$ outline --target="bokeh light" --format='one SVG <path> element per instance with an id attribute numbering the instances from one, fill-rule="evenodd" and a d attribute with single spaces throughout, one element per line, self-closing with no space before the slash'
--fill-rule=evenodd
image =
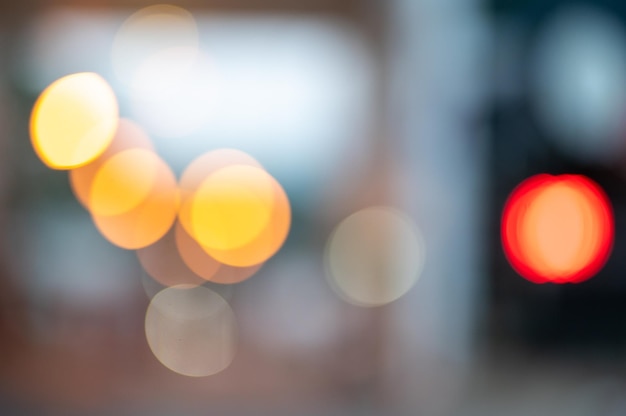
<path id="1" fill-rule="evenodd" d="M 613 216 L 609 200 L 599 186 L 586 177 L 578 175 L 565 175 L 555 176 L 543 174 L 531 177 L 520 184 L 511 194 L 505 206 L 502 219 L 501 234 L 504 251 L 510 263 L 517 272 L 531 282 L 576 283 L 589 279 L 600 270 L 608 258 L 612 247 L 614 233 Z"/>
<path id="2" fill-rule="evenodd" d="M 120 247 L 128 249 L 138 249 L 152 244 L 161 238 L 171 227 L 175 221 L 179 202 L 177 183 L 174 174 L 166 163 L 153 154 L 152 158 L 156 172 L 151 187 L 145 196 L 138 204 L 128 211 L 115 215 L 102 215 L 91 211 L 94 222 L 99 231 L 112 243 Z M 117 156 L 127 154 L 144 156 L 145 149 L 133 149 L 122 152 Z M 121 171 L 116 173 L 117 177 L 124 178 L 125 172 Z M 110 186 L 115 187 L 118 182 L 112 182 Z M 121 191 L 114 190 L 112 194 L 117 194 Z"/>
<path id="3" fill-rule="evenodd" d="M 181 177 L 179 186 L 181 194 L 181 205 L 179 215 L 181 223 L 187 232 L 192 233 L 191 218 L 191 208 L 193 196 L 199 187 L 206 178 L 216 171 L 222 168 L 234 165 L 244 165 L 262 168 L 262 166 L 256 159 L 244 152 L 234 149 L 218 149 L 206 153 L 193 160 L 186 168 Z"/>
<path id="4" fill-rule="evenodd" d="M 180 285 L 165 289 L 152 298 L 146 313 L 145 330 L 148 344 L 155 356 L 164 366 L 177 373 L 188 376 L 199 377 L 216 374 L 228 367 L 234 357 L 236 346 L 236 326 L 234 313 L 226 301 L 215 292 L 203 286 L 195 287 Z"/>
<path id="5" fill-rule="evenodd" d="M 626 31 L 622 22 L 604 10 L 590 5 L 569 5 L 558 9 L 540 33 L 531 57 L 531 80 L 533 107 L 539 120 L 549 133 L 554 144 L 563 152 L 585 161 L 608 162 L 613 161 L 623 148 L 623 117 L 626 112 Z"/>
<path id="6" fill-rule="evenodd" d="M 185 48 L 189 50 L 196 50 L 199 43 L 198 29 L 193 15 L 185 9 L 171 5 L 153 5 L 139 10 L 126 19 L 118 30 L 113 43 L 111 54 L 113 68 L 118 78 L 128 86 L 132 85 L 140 68 L 149 59 L 155 55 L 168 49 Z M 192 56 L 185 56 L 189 59 L 178 59 L 178 68 L 183 71 L 196 58 Z"/>
<path id="7" fill-rule="evenodd" d="M 142 149 L 129 149 L 118 153 L 110 158 L 101 165 L 93 180 L 89 197 L 89 208 L 94 215 L 114 216 L 122 214 L 131 210 L 145 200 L 153 188 L 158 185 L 156 181 L 159 169 L 164 169 L 162 161 L 154 152 Z"/>
<path id="8" fill-rule="evenodd" d="M 263 170 L 248 166 L 235 165 L 221 169 L 209 176 L 200 186 L 194 195 L 191 210 L 192 234 L 203 247 L 227 250 L 240 247 L 252 241 L 267 225 L 274 207 L 274 200 L 271 179 Z"/>
<path id="9" fill-rule="evenodd" d="M 387 304 L 399 298 L 411 289 L 420 275 L 425 261 L 425 249 L 423 239 L 415 223 L 405 214 L 393 208 L 380 206 L 363 209 L 351 215 L 342 221 L 333 232 L 327 243 L 325 254 L 328 280 L 337 293 L 348 302 L 361 306 L 377 306 Z"/>
<path id="10" fill-rule="evenodd" d="M 161 238 L 171 227 L 176 217 L 179 199 L 176 179 L 170 168 L 155 152 L 152 142 L 140 126 L 128 119 L 120 119 L 113 140 L 110 145 L 98 158 L 87 164 L 71 170 L 69 174 L 70 184 L 77 199 L 90 213 L 97 228 L 107 240 L 120 247 L 128 249 L 137 249 L 151 245 Z"/>
<path id="11" fill-rule="evenodd" d="M 179 7 L 170 5 L 157 5 L 144 8 L 130 16 L 118 30 L 112 49 L 112 58 L 113 66 L 118 77 L 126 85 L 133 117 L 140 121 L 151 134 L 167 138 L 181 138 L 193 133 L 211 120 L 212 109 L 216 102 L 217 90 L 216 73 L 213 63 L 199 48 L 199 34 L 197 24 L 192 14 L 188 11 Z"/>
<path id="12" fill-rule="evenodd" d="M 252 157 L 243 152 L 232 149 L 220 149 L 205 154 L 193 161 L 183 174 L 180 183 L 181 195 L 180 222 L 187 235 L 181 234 L 180 240 L 197 251 L 198 246 L 186 243 L 190 236 L 211 257 L 226 265 L 235 267 L 235 269 L 221 269 L 220 276 L 230 276 L 225 280 L 239 279 L 257 270 L 256 266 L 266 261 L 280 249 L 287 237 L 291 222 L 291 209 L 287 195 L 278 182 Z M 189 255 L 189 262 L 197 268 L 199 255 L 193 256 Z M 215 279 L 222 280 L 217 275 Z"/>
<path id="13" fill-rule="evenodd" d="M 239 247 L 228 249 L 222 249 L 215 247 L 209 247 L 203 244 L 203 248 L 214 258 L 225 264 L 238 267 L 247 267 L 256 265 L 265 262 L 277 252 L 285 242 L 289 232 L 291 221 L 291 210 L 288 198 L 284 190 L 277 181 L 268 175 L 272 183 L 274 203 L 270 216 L 264 228 L 248 243 Z"/>
<path id="14" fill-rule="evenodd" d="M 69 175 L 70 184 L 73 192 L 77 199 L 85 208 L 89 209 L 90 203 L 90 196 L 93 182 L 103 163 L 110 159 L 113 156 L 125 150 L 134 149 L 142 149 L 154 151 L 154 147 L 152 143 L 141 127 L 129 119 L 120 118 L 116 133 L 111 143 L 102 155 L 93 161 L 83 166 L 70 170 Z"/>
<path id="15" fill-rule="evenodd" d="M 30 126 L 31 142 L 39 158 L 49 167 L 55 169 L 71 169 L 88 163 L 103 153 L 112 141 L 118 125 L 119 111 L 116 97 L 112 89 L 102 77 L 94 73 L 77 73 L 60 78 L 45 89 L 36 101 L 31 116 Z"/>

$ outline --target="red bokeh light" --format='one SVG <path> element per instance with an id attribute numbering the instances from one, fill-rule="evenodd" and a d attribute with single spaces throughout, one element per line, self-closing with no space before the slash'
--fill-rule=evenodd
<path id="1" fill-rule="evenodd" d="M 521 276 L 534 283 L 577 283 L 589 279 L 603 267 L 611 251 L 614 234 L 613 215 L 609 200 L 599 185 L 584 176 L 576 175 L 562 175 L 556 176 L 541 174 L 525 180 L 513 191 L 505 205 L 501 226 L 501 237 L 506 257 L 512 266 Z"/>

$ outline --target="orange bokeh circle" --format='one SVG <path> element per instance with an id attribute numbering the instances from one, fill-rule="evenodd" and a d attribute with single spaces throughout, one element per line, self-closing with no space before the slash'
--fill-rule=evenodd
<path id="1" fill-rule="evenodd" d="M 122 248 L 129 249 L 137 249 L 151 245 L 165 235 L 174 223 L 178 211 L 179 197 L 176 178 L 167 164 L 158 157 L 155 167 L 156 171 L 152 187 L 136 206 L 129 210 L 118 215 L 102 215 L 90 210 L 94 223 L 103 236 L 112 243 Z M 125 152 L 134 152 L 133 149 Z"/>
<path id="2" fill-rule="evenodd" d="M 86 208 L 90 209 L 90 195 L 94 179 L 104 163 L 117 154 L 123 151 L 133 149 L 142 149 L 154 151 L 154 146 L 147 135 L 140 126 L 130 120 L 122 118 L 119 121 L 115 135 L 112 142 L 102 155 L 93 161 L 87 164 L 74 169 L 70 170 L 69 175 L 70 184 L 73 192 L 79 202 Z"/>
<path id="3" fill-rule="evenodd" d="M 188 233 L 193 234 L 193 230 L 191 218 L 191 208 L 194 195 L 205 179 L 217 171 L 223 168 L 235 165 L 240 165 L 251 166 L 263 169 L 260 163 L 251 156 L 239 150 L 233 149 L 217 149 L 206 153 L 193 160 L 183 173 L 179 183 L 181 202 L 178 216 L 180 222 Z"/>
<path id="4" fill-rule="evenodd" d="M 577 283 L 589 279 L 603 267 L 611 251 L 614 235 L 613 215 L 608 198 L 597 184 L 584 176 L 576 175 L 565 175 L 555 176 L 543 174 L 531 177 L 520 184 L 511 194 L 505 205 L 501 226 L 501 237 L 505 255 L 512 266 L 521 276 L 534 283 Z"/>
<path id="5" fill-rule="evenodd" d="M 272 177 L 262 169 L 244 165 L 233 165 L 218 170 L 207 177 L 196 190 L 191 203 L 191 234 L 203 247 L 225 251 L 230 251 L 249 244 L 257 239 L 259 235 L 268 226 L 270 219 L 275 211 L 274 181 Z"/>
<path id="6" fill-rule="evenodd" d="M 225 281 L 238 280 L 243 276 L 254 273 L 260 266 L 278 251 L 285 241 L 289 231 L 291 220 L 291 209 L 287 195 L 280 185 L 255 159 L 243 152 L 232 149 L 218 149 L 205 154 L 194 160 L 184 172 L 180 181 L 181 203 L 178 216 L 183 233 L 179 231 L 179 249 L 186 254 L 202 249 L 209 258 L 214 259 L 226 266 L 234 267 L 232 273 L 221 273 L 228 268 L 223 266 L 217 275 L 212 278 L 212 269 L 207 273 L 197 273 L 211 281 L 221 280 L 220 275 L 227 275 Z M 250 221 L 251 227 L 242 227 L 243 231 L 232 228 L 216 229 L 216 222 L 219 215 L 239 226 L 240 219 L 235 216 L 238 209 Z M 223 244 L 216 238 L 226 235 L 233 239 Z M 196 243 L 195 250 L 190 250 L 185 242 L 191 240 Z M 190 254 L 189 263 L 193 264 L 197 263 Z M 238 202 L 231 205 L 232 199 Z M 227 218 L 231 213 L 234 218 Z"/>
<path id="7" fill-rule="evenodd" d="M 291 220 L 291 210 L 288 198 L 284 190 L 276 180 L 270 177 L 272 181 L 274 204 L 268 221 L 263 229 L 253 240 L 246 244 L 232 249 L 220 249 L 203 245 L 204 250 L 210 255 L 222 263 L 237 267 L 247 267 L 256 265 L 265 262 L 277 252 L 286 240 L 289 231 Z"/>

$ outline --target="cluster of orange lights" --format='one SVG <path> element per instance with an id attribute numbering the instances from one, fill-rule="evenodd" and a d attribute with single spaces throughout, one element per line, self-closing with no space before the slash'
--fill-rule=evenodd
<path id="1" fill-rule="evenodd" d="M 290 203 L 283 188 L 252 156 L 235 149 L 217 149 L 201 156 L 188 165 L 179 181 L 168 165 L 157 153 L 149 137 L 137 123 L 120 117 L 116 95 L 106 81 L 96 73 L 79 73 L 66 76 L 54 82 L 43 91 L 34 105 L 30 125 L 31 140 L 36 154 L 49 168 L 69 171 L 70 184 L 76 198 L 89 212 L 97 229 L 108 241 L 124 249 L 134 250 L 144 271 L 165 288 L 152 297 L 146 313 L 145 331 L 148 344 L 157 359 L 166 367 L 180 374 L 191 376 L 207 376 L 223 370 L 231 363 L 235 352 L 236 330 L 233 313 L 227 302 L 203 283 L 234 284 L 251 277 L 281 248 L 289 232 L 291 221 Z"/>
<path id="2" fill-rule="evenodd" d="M 593 277 L 603 266 L 610 255 L 614 236 L 613 215 L 609 200 L 599 185 L 584 176 L 576 175 L 563 175 L 555 176 L 543 174 L 531 177 L 520 184 L 511 194 L 504 208 L 501 227 L 501 237 L 506 257 L 514 269 L 525 278 L 534 283 L 578 283 Z"/>
<path id="3" fill-rule="evenodd" d="M 107 240 L 121 248 L 135 250 L 145 271 L 165 286 L 176 284 L 201 284 L 205 281 L 220 283 L 237 283 L 253 275 L 283 244 L 290 228 L 291 214 L 289 201 L 281 185 L 250 155 L 234 149 L 219 149 L 200 156 L 187 167 L 179 182 L 165 161 L 157 154 L 147 134 L 133 121 L 119 117 L 115 94 L 103 78 L 93 73 L 80 73 L 64 77 L 51 84 L 40 96 L 35 104 L 31 119 L 31 140 L 37 155 L 51 169 L 69 170 L 70 183 L 77 200 L 89 211 L 96 227 Z"/>
<path id="4" fill-rule="evenodd" d="M 252 156 L 234 149 L 217 149 L 201 156 L 188 165 L 179 181 L 166 162 L 157 154 L 149 137 L 137 123 L 120 117 L 116 96 L 107 82 L 96 73 L 78 73 L 61 78 L 46 88 L 35 102 L 30 123 L 31 140 L 36 154 L 49 168 L 69 171 L 70 185 L 77 199 L 89 212 L 97 229 L 110 242 L 124 249 L 134 250 L 144 271 L 165 288 L 152 297 L 146 313 L 145 331 L 148 344 L 157 359 L 168 369 L 187 376 L 207 376 L 223 370 L 231 363 L 235 352 L 236 330 L 233 313 L 227 302 L 217 293 L 206 287 L 203 283 L 234 284 L 251 277 L 280 249 L 287 237 L 291 222 L 291 205 L 283 188 Z"/>

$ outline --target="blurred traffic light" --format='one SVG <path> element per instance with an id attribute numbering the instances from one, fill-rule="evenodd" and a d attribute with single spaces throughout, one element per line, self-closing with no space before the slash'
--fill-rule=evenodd
<path id="1" fill-rule="evenodd" d="M 626 110 L 626 99 L 622 98 L 626 90 L 626 5 L 612 1 L 573 3 L 564 1 L 532 2 L 493 0 L 491 6 L 496 18 L 496 43 L 491 152 L 491 184 L 493 215 L 491 220 L 492 262 L 492 280 L 490 329 L 500 343 L 520 342 L 532 348 L 553 346 L 577 348 L 584 346 L 614 349 L 626 342 L 626 328 L 622 323 L 626 310 L 626 281 L 622 275 L 626 265 L 625 227 L 626 215 L 625 181 L 626 151 L 626 125 L 622 120 Z M 579 221 L 567 222 L 568 211 L 577 204 L 567 204 L 568 195 L 553 195 L 554 207 L 535 208 L 528 197 L 523 201 L 526 218 L 533 209 L 546 221 L 532 225 L 536 245 L 540 235 L 556 229 L 559 237 L 545 240 L 542 265 L 528 263 L 526 254 L 520 257 L 520 240 L 513 235 L 523 234 L 528 221 L 512 212 L 513 199 L 519 196 L 519 184 L 538 174 L 567 176 L 538 176 L 553 182 L 583 175 L 605 192 L 614 215 L 614 230 L 600 227 L 601 233 L 615 233 L 613 249 L 605 264 L 584 276 L 568 272 L 572 279 L 553 278 L 545 278 L 546 264 L 545 256 L 551 251 L 557 258 L 573 246 Z M 515 233 L 500 236 L 500 221 L 514 221 Z M 592 244 L 595 237 L 583 233 L 579 244 Z M 582 252 L 566 255 L 581 262 Z"/>

